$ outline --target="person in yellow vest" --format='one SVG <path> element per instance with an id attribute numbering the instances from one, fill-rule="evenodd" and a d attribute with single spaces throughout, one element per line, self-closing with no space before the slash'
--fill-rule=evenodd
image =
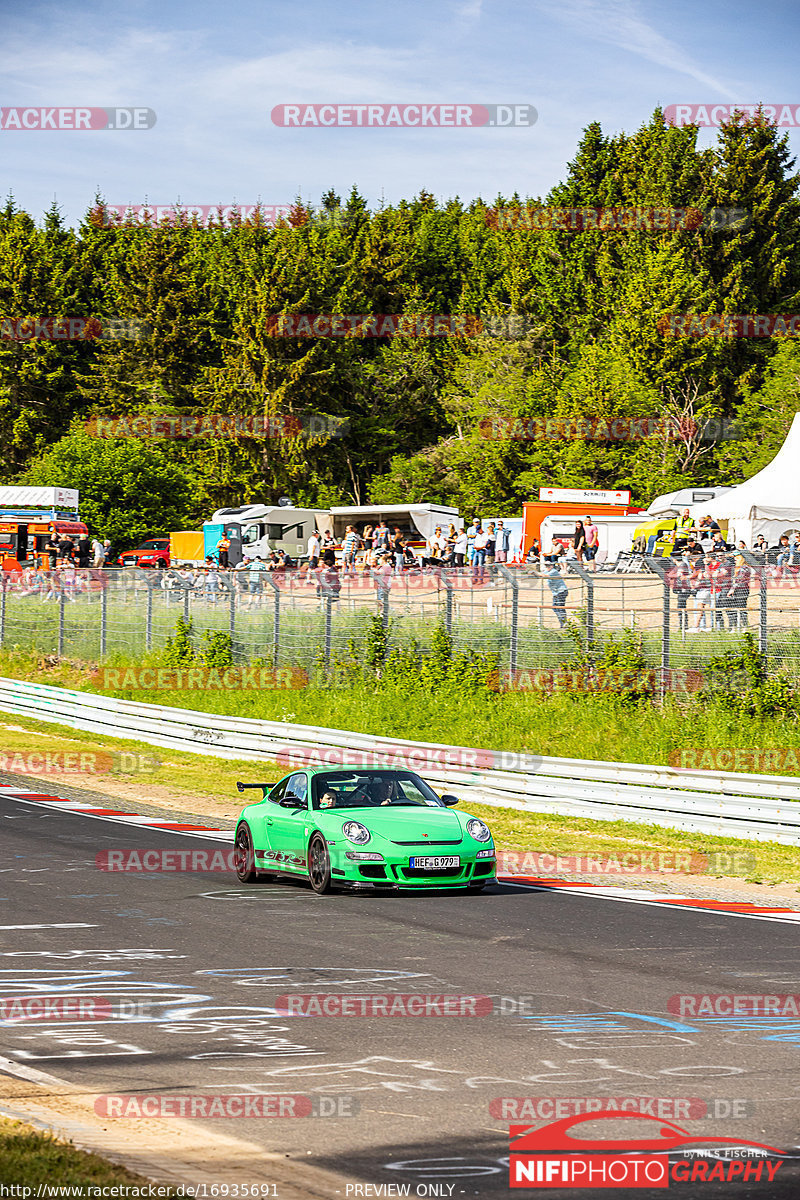
<path id="1" fill-rule="evenodd" d="M 216 549 L 218 553 L 218 557 L 220 568 L 228 569 L 228 552 L 230 548 L 230 541 L 223 532 L 216 545 Z"/>

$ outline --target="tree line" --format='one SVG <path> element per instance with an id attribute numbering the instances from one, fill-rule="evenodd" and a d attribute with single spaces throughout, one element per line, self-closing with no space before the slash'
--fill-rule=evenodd
<path id="1" fill-rule="evenodd" d="M 783 314 L 800 312 L 800 197 L 787 137 L 758 115 L 721 126 L 715 147 L 697 148 L 697 128 L 669 126 L 659 110 L 636 133 L 606 136 L 597 122 L 586 128 L 564 178 L 545 198 L 514 196 L 439 203 L 429 192 L 371 212 L 356 187 L 344 201 L 329 191 L 316 207 L 298 201 L 276 227 L 251 216 L 203 226 L 181 218 L 144 225 L 110 215 L 98 195 L 75 230 L 66 226 L 55 204 L 39 224 L 10 198 L 0 210 L 0 421 L 5 481 L 79 486 L 88 519 L 115 539 L 194 525 L 218 506 L 291 496 L 298 505 L 439 501 L 473 512 L 515 515 L 540 486 L 629 488 L 636 503 L 681 486 L 745 479 L 775 454 L 800 403 L 800 359 L 794 339 L 671 335 L 674 314 Z M 275 336 L 299 328 L 285 314 L 407 314 L 421 336 L 369 336 L 353 322 L 355 337 Z M 620 228 L 621 218 L 564 220 L 564 211 L 648 209 L 705 212 L 726 208 L 748 215 L 730 228 L 684 218 L 656 223 L 657 228 Z M 113 320 L 136 336 L 17 339 L 9 322 L 81 317 L 88 331 Z M 151 429 L 166 415 L 186 437 L 97 437 L 98 418 L 128 418 L 128 428 Z M 240 436 L 219 436 L 224 420 L 196 420 L 226 413 L 253 417 Z M 461 317 L 447 336 L 428 335 L 430 315 Z M 563 214 L 551 227 L 545 209 Z"/>

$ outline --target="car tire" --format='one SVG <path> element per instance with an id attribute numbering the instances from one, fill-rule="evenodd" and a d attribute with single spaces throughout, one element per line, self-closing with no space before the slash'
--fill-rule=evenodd
<path id="1" fill-rule="evenodd" d="M 252 837 L 249 827 L 246 823 L 241 823 L 237 828 L 235 837 L 234 852 L 235 869 L 238 880 L 243 883 L 251 883 L 256 881 L 257 875 Z"/>
<path id="2" fill-rule="evenodd" d="M 312 889 L 318 894 L 325 894 L 331 890 L 331 870 L 330 857 L 324 837 L 316 832 L 311 838 L 308 851 L 308 873 Z"/>
<path id="3" fill-rule="evenodd" d="M 164 559 L 159 558 L 155 564 L 156 568 L 161 569 L 166 569 L 167 565 Z"/>

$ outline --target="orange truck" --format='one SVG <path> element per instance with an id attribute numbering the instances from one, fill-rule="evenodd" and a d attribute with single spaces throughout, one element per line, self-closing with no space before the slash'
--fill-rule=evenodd
<path id="1" fill-rule="evenodd" d="M 643 510 L 630 505 L 630 492 L 626 490 L 601 490 L 558 488 L 539 488 L 539 500 L 523 503 L 523 517 L 521 558 L 524 563 L 535 541 L 540 541 L 541 525 L 546 516 L 574 516 L 575 521 L 584 519 L 588 514 L 594 518 L 605 516 L 625 516 L 638 513 Z"/>
<path id="2" fill-rule="evenodd" d="M 68 534 L 74 538 L 88 533 L 87 525 L 80 521 L 77 509 L 79 494 L 77 490 L 68 488 L 0 486 L 0 564 L 5 571 L 19 571 L 28 567 L 37 567 L 48 564 L 44 548 L 53 532 Z"/>

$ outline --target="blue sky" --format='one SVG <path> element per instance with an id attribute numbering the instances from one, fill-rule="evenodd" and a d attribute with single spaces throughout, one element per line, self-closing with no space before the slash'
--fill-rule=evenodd
<path id="1" fill-rule="evenodd" d="M 635 130 L 658 105 L 709 101 L 800 103 L 797 57 L 800 3 L 780 0 L 762 8 L 746 0 L 669 0 L 407 0 L 395 5 L 370 0 L 285 2 L 152 0 L 54 5 L 29 0 L 25 8 L 1 0 L 0 106 L 136 105 L 155 109 L 159 120 L 151 131 L 0 131 L 0 194 L 10 193 L 38 219 L 55 198 L 70 224 L 79 221 L 98 189 L 109 203 L 285 204 L 299 195 L 314 204 L 330 186 L 344 197 L 355 183 L 372 207 L 412 196 L 424 187 L 440 198 L 545 193 L 564 176 L 584 126 L 597 119 L 606 133 Z M 536 126 L 516 129 L 280 129 L 269 120 L 273 105 L 291 102 L 529 103 L 539 111 Z M 790 134 L 793 153 L 800 153 L 800 129 Z M 713 142 L 712 130 L 699 135 L 703 145 Z"/>

